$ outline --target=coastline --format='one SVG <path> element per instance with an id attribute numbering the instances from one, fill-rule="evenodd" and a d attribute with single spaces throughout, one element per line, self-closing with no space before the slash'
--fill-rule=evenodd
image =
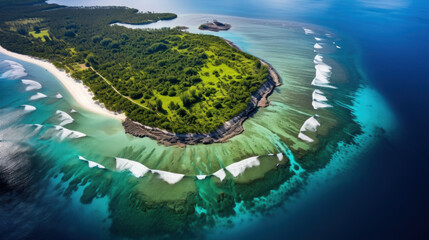
<path id="1" fill-rule="evenodd" d="M 122 124 L 126 133 L 130 134 L 137 137 L 148 137 L 158 142 L 167 146 L 175 146 L 184 147 L 187 145 L 203 144 L 220 143 L 225 142 L 231 138 L 242 133 L 244 129 L 242 125 L 245 120 L 249 118 L 250 115 L 260 107 L 267 107 L 269 104 L 268 96 L 272 93 L 275 87 L 281 85 L 281 78 L 274 68 L 268 63 L 261 59 L 259 59 L 263 65 L 267 66 L 269 71 L 269 75 L 266 82 L 254 93 L 251 96 L 251 100 L 246 109 L 236 116 L 226 122 L 215 131 L 211 133 L 203 134 L 199 133 L 177 134 L 154 127 L 149 127 L 137 122 L 135 122 L 128 118 L 125 119 Z M 230 46 L 240 51 L 243 51 L 232 42 L 222 38 Z"/>
<path id="2" fill-rule="evenodd" d="M 138 137 L 148 137 L 158 142 L 167 146 L 175 146 L 184 147 L 187 145 L 204 144 L 219 143 L 225 142 L 231 138 L 242 133 L 244 129 L 242 126 L 243 122 L 255 111 L 260 107 L 264 108 L 269 105 L 268 97 L 273 91 L 275 87 L 281 85 L 280 77 L 273 67 L 262 59 L 259 59 L 263 65 L 267 66 L 269 71 L 269 75 L 266 82 L 253 94 L 247 108 L 239 114 L 226 122 L 215 131 L 211 133 L 203 134 L 199 133 L 177 134 L 159 128 L 146 126 L 140 123 L 131 120 L 122 113 L 120 114 L 110 111 L 92 99 L 93 96 L 89 89 L 80 81 L 73 78 L 63 70 L 58 69 L 50 62 L 33 57 L 9 51 L 0 45 L 0 53 L 4 54 L 11 57 L 37 65 L 54 75 L 61 83 L 80 106 L 94 113 L 116 119 L 121 120 L 125 133 Z M 231 41 L 223 39 L 227 44 L 240 51 L 243 51 Z"/>
<path id="3" fill-rule="evenodd" d="M 126 119 L 125 114 L 118 114 L 109 110 L 105 108 L 101 105 L 96 103 L 93 99 L 89 89 L 80 81 L 73 78 L 63 70 L 58 69 L 51 63 L 45 60 L 38 59 L 34 57 L 12 52 L 0 46 L 0 53 L 17 59 L 37 65 L 43 68 L 49 72 L 57 78 L 70 94 L 79 105 L 83 108 L 97 114 L 116 119 L 123 121 Z"/>

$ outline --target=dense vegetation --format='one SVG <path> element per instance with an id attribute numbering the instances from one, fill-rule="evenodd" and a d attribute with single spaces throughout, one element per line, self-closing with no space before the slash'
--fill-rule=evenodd
<path id="1" fill-rule="evenodd" d="M 104 104 L 109 110 L 125 112 L 128 117 L 145 125 L 157 127 L 178 133 L 206 133 L 211 132 L 246 108 L 252 94 L 266 81 L 268 70 L 254 57 L 233 48 L 220 38 L 207 35 L 191 34 L 178 29 L 142 30 L 135 30 L 111 24 L 117 22 L 139 24 L 177 17 L 170 13 L 140 13 L 135 9 L 116 7 L 75 8 L 43 3 L 43 1 L 22 0 L 6 5 L 8 1 L 0 0 L 0 44 L 8 50 L 51 60 L 57 67 L 63 68 L 90 87 L 95 94 L 95 98 Z"/>

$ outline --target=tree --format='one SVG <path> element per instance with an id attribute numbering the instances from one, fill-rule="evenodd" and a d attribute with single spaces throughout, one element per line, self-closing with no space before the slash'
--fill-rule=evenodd
<path id="1" fill-rule="evenodd" d="M 156 101 L 156 108 L 158 111 L 162 111 L 163 109 L 162 104 L 162 100 L 158 99 Z"/>
<path id="2" fill-rule="evenodd" d="M 40 33 L 40 26 L 33 26 L 33 31 L 34 29 L 35 33 Z"/>
<path id="3" fill-rule="evenodd" d="M 138 92 L 134 91 L 130 93 L 130 97 L 135 100 L 139 99 L 143 97 L 143 94 L 140 92 Z"/>
<path id="4" fill-rule="evenodd" d="M 174 89 L 170 89 L 168 92 L 168 96 L 172 97 L 170 96 L 176 96 L 176 91 Z"/>
<path id="5" fill-rule="evenodd" d="M 185 117 L 183 116 L 187 115 L 187 111 L 182 108 L 179 108 L 179 110 L 177 112 L 178 115 L 182 117 Z"/>
<path id="6" fill-rule="evenodd" d="M 64 35 L 67 37 L 75 37 L 75 32 L 71 30 L 67 30 L 69 31 L 66 31 Z"/>
<path id="7" fill-rule="evenodd" d="M 177 106 L 172 100 L 169 104 L 168 108 L 171 110 L 176 110 L 177 108 Z"/>
<path id="8" fill-rule="evenodd" d="M 21 28 L 17 30 L 18 33 L 25 36 L 29 33 L 28 32 L 26 29 L 22 28 Z"/>

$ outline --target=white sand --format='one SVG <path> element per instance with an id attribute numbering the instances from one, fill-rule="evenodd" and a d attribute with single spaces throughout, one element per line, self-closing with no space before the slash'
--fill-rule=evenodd
<path id="1" fill-rule="evenodd" d="M 88 110 L 95 113 L 116 119 L 125 120 L 125 114 L 116 114 L 102 107 L 95 102 L 89 92 L 84 86 L 83 84 L 70 77 L 66 72 L 58 69 L 51 63 L 25 55 L 20 54 L 9 51 L 0 46 L 0 53 L 7 55 L 11 57 L 37 65 L 43 68 L 48 71 L 52 74 L 58 79 L 71 95 L 79 105 Z"/>

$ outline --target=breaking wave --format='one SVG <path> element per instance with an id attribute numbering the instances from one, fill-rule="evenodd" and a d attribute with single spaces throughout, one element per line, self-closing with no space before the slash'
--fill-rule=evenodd
<path id="1" fill-rule="evenodd" d="M 73 122 L 74 120 L 70 115 L 63 111 L 59 110 L 57 110 L 56 113 L 56 115 L 61 122 L 60 121 L 59 126 L 64 126 Z"/>
<path id="2" fill-rule="evenodd" d="M 24 79 L 22 80 L 21 80 L 24 85 L 26 85 L 25 91 L 29 91 L 41 89 L 42 87 L 42 86 L 39 82 L 32 80 Z"/>
<path id="3" fill-rule="evenodd" d="M 317 110 L 317 109 L 322 108 L 328 108 L 333 106 L 325 102 L 328 101 L 328 100 L 324 94 L 321 90 L 315 89 L 312 94 L 312 104 L 313 108 Z"/>
<path id="4" fill-rule="evenodd" d="M 106 168 L 102 165 L 92 161 L 90 161 L 81 156 L 78 157 L 79 159 L 80 160 L 88 163 L 89 168 L 93 168 L 97 167 L 98 168 L 104 169 Z"/>
<path id="5" fill-rule="evenodd" d="M 315 57 L 313 62 L 315 63 L 316 75 L 311 84 L 315 86 L 330 88 L 332 88 L 336 89 L 336 87 L 329 84 L 330 82 L 330 78 L 332 74 L 332 67 L 323 62 L 323 58 L 324 57 L 319 54 L 318 53 Z"/>
<path id="6" fill-rule="evenodd" d="M 27 76 L 24 66 L 16 62 L 9 60 L 4 60 L 0 62 L 0 67 L 4 65 L 7 65 L 7 68 L 11 68 L 10 69 L 3 73 L 0 77 L 1 78 L 14 79 L 18 79 Z"/>
<path id="7" fill-rule="evenodd" d="M 48 96 L 42 93 L 39 92 L 37 93 L 36 94 L 31 96 L 30 99 L 31 100 L 37 100 L 42 98 L 46 98 Z"/>
<path id="8" fill-rule="evenodd" d="M 307 142 L 314 142 L 314 140 L 303 133 L 305 132 L 316 132 L 318 126 L 319 128 L 320 124 L 317 120 L 316 117 L 318 117 L 318 115 L 315 115 L 306 120 L 300 129 L 300 131 L 297 137 Z"/>

